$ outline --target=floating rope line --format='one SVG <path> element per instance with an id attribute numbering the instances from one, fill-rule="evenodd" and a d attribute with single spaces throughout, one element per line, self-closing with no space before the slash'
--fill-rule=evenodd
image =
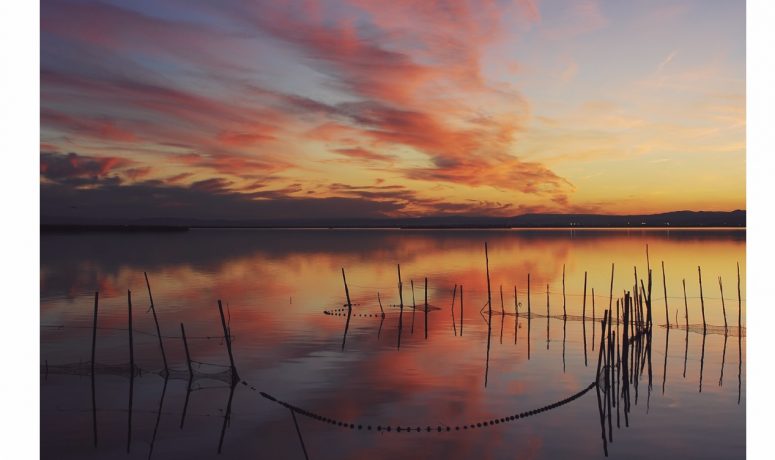
<path id="1" fill-rule="evenodd" d="M 259 392 L 263 397 L 285 407 L 294 412 L 325 423 L 353 430 L 385 432 L 439 432 L 447 432 L 491 427 L 529 417 L 557 408 L 578 399 L 596 386 L 597 382 L 592 382 L 589 386 L 563 400 L 539 408 L 485 421 L 458 425 L 437 425 L 433 427 L 429 425 L 424 426 L 370 424 L 347 422 L 324 416 L 301 408 L 278 399 L 264 392 Z"/>
<path id="2" fill-rule="evenodd" d="M 193 370 L 193 375 L 189 374 L 188 370 L 181 370 L 169 369 L 166 378 L 174 380 L 196 381 L 202 379 L 207 379 L 231 383 L 232 377 L 230 366 L 212 363 L 192 361 L 196 366 Z M 41 366 L 41 374 L 67 375 L 87 377 L 92 375 L 92 367 L 89 361 L 82 362 Z M 93 370 L 95 375 L 109 375 L 125 377 L 130 377 L 129 363 L 119 364 L 109 364 L 95 363 Z M 164 377 L 164 370 L 152 371 L 135 366 L 133 370 L 135 376 L 140 377 L 144 375 L 158 375 Z M 204 366 L 213 366 L 227 369 L 213 372 L 205 372 L 200 369 Z"/>
<path id="3" fill-rule="evenodd" d="M 376 313 L 349 313 L 347 308 L 333 308 L 335 309 L 323 310 L 323 314 L 331 316 L 356 317 L 367 317 L 382 318 L 386 315 L 380 312 Z M 404 305 L 403 309 L 414 310 L 424 312 L 425 308 L 420 306 L 415 307 L 408 305 Z M 432 311 L 441 310 L 441 308 L 436 306 L 428 305 L 428 312 Z M 390 308 L 400 308 L 400 305 L 385 305 Z"/>
<path id="4" fill-rule="evenodd" d="M 76 326 L 54 325 L 41 325 L 40 328 L 49 328 L 61 330 L 66 328 L 71 329 L 93 329 L 93 326 Z M 209 340 L 218 339 L 223 340 L 223 335 L 205 336 L 192 336 L 186 335 L 186 339 L 198 339 Z M 127 328 L 123 327 L 109 327 L 103 326 L 95 328 L 98 330 L 106 330 L 127 332 Z M 132 328 L 133 333 L 148 336 L 157 337 L 157 333 Z M 167 339 L 182 339 L 182 336 L 178 335 L 163 335 L 160 337 Z M 236 336 L 232 334 L 230 337 L 233 341 Z"/>
<path id="5" fill-rule="evenodd" d="M 706 325 L 704 330 L 702 324 L 693 324 L 688 327 L 689 332 L 710 334 L 717 335 L 725 335 L 733 337 L 746 337 L 746 327 L 728 326 L 725 330 L 725 326 Z M 595 321 L 591 316 L 571 315 L 563 316 L 562 314 L 552 315 L 547 315 L 539 313 L 518 312 L 518 317 L 528 319 L 538 319 L 547 318 L 555 320 L 568 321 L 570 322 Z M 346 309 L 335 309 L 333 310 L 323 310 L 324 315 L 347 317 Z M 350 317 L 368 317 L 381 318 L 383 314 L 379 313 L 370 314 L 368 313 L 352 313 Z M 679 330 L 687 330 L 686 324 L 670 324 L 668 328 Z M 515 316 L 514 312 L 505 311 L 507 312 L 494 312 L 492 316 Z M 619 319 L 613 318 L 612 324 L 619 325 L 624 324 L 623 319 Z M 642 328 L 646 326 L 646 322 L 635 322 L 636 326 Z M 663 328 L 667 328 L 668 324 L 658 325 Z M 430 308 L 429 306 L 429 310 L 438 309 L 438 307 Z M 632 336 L 629 340 L 633 340 Z"/>
<path id="6" fill-rule="evenodd" d="M 352 284 L 348 283 L 349 286 L 354 287 L 372 290 L 389 290 L 393 286 L 369 286 Z M 450 289 L 446 285 L 438 287 L 428 287 L 428 292 L 438 292 L 446 295 Z M 585 295 L 580 292 L 572 292 L 566 291 L 566 296 L 571 297 L 582 297 Z M 478 289 L 473 287 L 469 289 L 471 293 L 487 293 L 486 288 Z M 540 285 L 547 283 L 551 284 L 556 281 L 547 279 L 548 280 L 532 280 Z M 527 289 L 517 287 L 518 294 L 523 294 L 527 295 Z M 603 299 L 608 299 L 610 295 L 598 294 L 594 298 Z M 721 297 L 703 296 L 707 300 L 721 300 Z M 667 299 L 683 300 L 683 296 L 668 296 Z M 561 295 L 563 291 L 556 291 L 550 290 L 549 295 Z M 651 301 L 664 300 L 664 296 L 654 296 Z M 731 301 L 737 301 L 738 297 L 724 297 L 724 300 Z M 687 296 L 687 299 L 700 299 L 699 295 L 695 296 Z M 742 303 L 746 303 L 746 298 L 740 299 Z M 592 298 L 588 292 L 585 297 Z M 545 296 L 545 290 L 540 293 Z"/>
<path id="7" fill-rule="evenodd" d="M 702 334 L 709 334 L 736 337 L 746 337 L 746 326 L 730 326 L 726 327 L 722 326 L 695 324 L 690 324 L 687 331 Z M 684 324 L 672 324 L 668 325 L 664 324 L 659 326 L 663 328 L 668 328 L 672 330 L 687 330 L 687 326 Z"/>
<path id="8" fill-rule="evenodd" d="M 366 314 L 352 313 L 352 314 L 348 316 L 355 317 L 370 317 L 381 318 L 384 316 L 380 313 L 370 314 Z M 342 313 L 332 313 L 328 311 L 324 311 L 324 314 L 332 316 L 343 316 L 347 318 L 348 314 Z"/>

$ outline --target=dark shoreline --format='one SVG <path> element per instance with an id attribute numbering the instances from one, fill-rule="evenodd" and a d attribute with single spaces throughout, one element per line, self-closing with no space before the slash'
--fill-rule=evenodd
<path id="1" fill-rule="evenodd" d="M 571 230 L 699 230 L 746 230 L 746 226 L 717 226 L 713 225 L 677 226 L 578 226 L 554 226 L 550 225 L 536 226 L 466 226 L 462 225 L 454 226 L 298 226 L 183 226 L 161 225 L 76 225 L 40 224 L 40 233 L 175 233 L 186 232 L 193 229 L 280 230 L 288 229 L 299 230 Z"/>
<path id="2" fill-rule="evenodd" d="M 40 229 L 41 233 L 85 233 L 89 232 L 128 233 L 165 232 L 163 233 L 180 232 L 187 232 L 191 227 L 181 226 L 157 225 L 76 225 L 54 224 L 41 224 Z"/>

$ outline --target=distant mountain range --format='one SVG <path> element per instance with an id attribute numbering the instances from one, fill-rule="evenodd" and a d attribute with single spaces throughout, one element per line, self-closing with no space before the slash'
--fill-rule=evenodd
<path id="1" fill-rule="evenodd" d="M 171 230 L 188 228 L 217 227 L 242 228 L 247 227 L 265 228 L 278 227 L 309 228 L 498 228 L 609 228 L 724 227 L 746 227 L 746 210 L 736 210 L 728 212 L 706 211 L 679 211 L 657 214 L 616 215 L 596 214 L 527 214 L 509 217 L 471 216 L 435 216 L 403 218 L 333 219 L 289 219 L 213 220 L 181 219 L 148 219 L 125 221 L 87 221 L 41 216 L 41 226 L 42 230 Z"/>

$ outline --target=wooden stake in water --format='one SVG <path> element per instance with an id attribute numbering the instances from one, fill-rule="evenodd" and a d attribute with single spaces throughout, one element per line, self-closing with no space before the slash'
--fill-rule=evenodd
<path id="1" fill-rule="evenodd" d="M 599 345 L 599 354 L 597 366 L 596 377 L 596 381 L 600 382 L 599 381 L 600 373 L 603 355 L 603 350 L 605 342 L 605 335 L 603 332 L 601 335 L 601 341 Z M 608 311 L 604 312 L 604 317 L 602 323 L 602 330 L 605 331 L 607 323 L 608 317 Z"/>
<path id="2" fill-rule="evenodd" d="M 646 244 L 646 249 L 647 267 L 647 272 L 650 271 L 650 264 L 649 255 L 648 244 Z"/>
<path id="3" fill-rule="evenodd" d="M 565 281 L 565 264 L 563 264 L 562 280 L 562 284 L 563 306 L 563 319 L 567 318 L 566 303 Z"/>
<path id="4" fill-rule="evenodd" d="M 222 303 L 220 299 L 217 301 L 224 335 L 230 362 L 232 374 L 232 380 L 235 381 L 240 380 L 234 363 L 231 344 L 230 331 L 226 324 L 225 317 L 223 312 Z M 348 294 L 348 306 L 350 305 L 349 298 Z"/>
<path id="5" fill-rule="evenodd" d="M 127 290 L 128 306 L 128 325 L 129 343 L 130 365 L 130 375 L 134 375 L 135 368 L 134 364 L 133 341 L 132 311 L 131 295 L 131 291 Z"/>
<path id="6" fill-rule="evenodd" d="M 742 305 L 741 296 L 741 285 L 740 276 L 739 261 L 737 264 L 737 278 L 738 284 L 737 282 L 738 302 L 739 307 L 738 310 L 738 334 L 741 338 L 741 308 L 742 310 L 741 303 Z"/>
<path id="7" fill-rule="evenodd" d="M 402 333 L 403 308 L 403 292 L 401 275 L 400 268 L 400 264 L 397 265 L 398 279 L 398 285 L 400 304 L 399 303 L 400 308 L 399 323 L 398 332 L 397 347 L 400 348 L 401 337 Z"/>
<path id="8" fill-rule="evenodd" d="M 649 329 L 651 329 L 653 324 L 652 307 L 653 306 L 652 301 L 652 271 L 650 268 L 648 271 L 648 292 L 647 303 L 648 325 Z"/>
<path id="9" fill-rule="evenodd" d="M 501 314 L 501 321 L 500 340 L 501 345 L 503 342 L 503 331 L 505 320 L 505 308 L 504 303 L 503 288 L 502 283 L 499 287 L 500 294 Z"/>
<path id="10" fill-rule="evenodd" d="M 531 324 L 532 320 L 531 307 L 530 282 L 530 273 L 528 273 L 527 280 L 527 294 L 528 316 L 528 323 L 527 340 L 528 360 L 530 359 L 531 339 Z"/>
<path id="11" fill-rule="evenodd" d="M 665 274 L 664 261 L 661 262 L 661 263 L 663 279 L 664 299 L 665 304 L 666 320 L 667 327 L 669 330 L 670 326 L 669 320 L 668 305 L 668 300 L 666 288 L 666 278 Z"/>
<path id="12" fill-rule="evenodd" d="M 489 264 L 488 251 L 487 242 L 485 242 L 486 269 L 487 282 L 488 292 L 488 311 L 489 317 L 491 320 L 492 314 L 491 289 L 489 271 Z"/>
<path id="13" fill-rule="evenodd" d="M 505 314 L 505 310 L 503 296 L 503 288 L 501 284 L 499 287 L 500 291 L 501 309 L 502 316 L 506 315 Z"/>
<path id="14" fill-rule="evenodd" d="M 644 294 L 647 311 L 645 318 L 645 321 L 646 329 L 650 328 L 649 320 L 650 316 L 650 306 L 648 296 L 645 294 L 646 292 L 642 278 L 640 281 L 641 285 L 641 289 Z"/>
<path id="15" fill-rule="evenodd" d="M 595 315 L 595 288 L 592 288 L 592 351 L 595 351 L 595 324 L 596 320 Z"/>
<path id="16" fill-rule="evenodd" d="M 189 379 L 193 378 L 193 372 L 190 355 L 183 323 L 180 323 L 181 333 L 185 351 L 187 361 L 187 365 L 189 373 Z"/>
<path id="17" fill-rule="evenodd" d="M 584 279 L 583 302 L 582 319 L 583 322 L 586 322 L 586 303 L 587 283 L 587 273 L 585 270 Z"/>
<path id="18" fill-rule="evenodd" d="M 685 322 L 687 333 L 688 331 L 689 326 L 688 319 L 688 306 L 686 290 L 686 286 L 685 279 L 682 279 L 683 289 L 684 298 L 685 304 Z"/>
<path id="19" fill-rule="evenodd" d="M 412 312 L 412 320 L 410 332 L 412 335 L 413 333 L 415 319 L 416 305 L 415 300 L 415 296 L 413 284 L 413 280 L 410 280 L 410 284 L 412 292 L 413 311 Z"/>
<path id="20" fill-rule="evenodd" d="M 645 322 L 644 304 L 645 290 L 641 281 L 641 285 L 639 297 L 639 325 L 641 330 L 645 329 L 644 328 Z"/>
<path id="21" fill-rule="evenodd" d="M 169 370 L 166 358 L 166 356 L 163 344 L 163 340 L 161 335 L 160 328 L 156 313 L 148 277 L 145 271 L 144 274 L 150 301 L 150 307 L 154 321 L 157 333 L 160 348 L 163 360 L 164 368 L 164 372 L 166 376 L 169 372 Z"/>
<path id="22" fill-rule="evenodd" d="M 425 281 L 424 296 L 425 300 L 424 307 L 424 319 L 425 339 L 429 338 L 428 337 L 428 290 L 427 285 L 428 287 L 427 277 L 425 277 Z"/>
<path id="23" fill-rule="evenodd" d="M 549 349 L 550 337 L 550 311 L 549 288 L 549 284 L 546 284 L 546 319 L 547 327 L 546 342 L 547 350 Z"/>
<path id="24" fill-rule="evenodd" d="M 346 295 L 347 303 L 348 310 L 351 310 L 352 306 L 350 299 L 349 293 L 349 289 L 346 281 L 345 272 L 343 268 L 341 269 L 342 273 L 343 281 Z M 384 315 L 384 310 L 383 313 Z"/>
<path id="25" fill-rule="evenodd" d="M 94 301 L 93 327 L 92 339 L 91 362 L 91 371 L 92 377 L 94 374 L 95 363 L 96 347 L 96 332 L 97 328 L 98 306 L 98 300 L 99 296 L 98 292 L 95 292 Z"/>
<path id="26" fill-rule="evenodd" d="M 640 300 L 640 290 L 638 286 L 637 266 L 634 266 L 634 284 L 633 289 L 635 304 L 635 314 L 636 324 L 640 324 L 639 310 L 640 312 L 639 298 Z"/>
<path id="27" fill-rule="evenodd" d="M 531 317 L 531 305 L 530 284 L 530 273 L 528 273 L 527 280 L 527 296 L 528 314 L 528 318 L 530 321 Z"/>
<path id="28" fill-rule="evenodd" d="M 612 311 L 613 303 L 613 292 L 614 272 L 614 264 L 612 263 L 611 279 L 610 286 L 610 290 L 609 307 L 608 312 Z M 610 320 L 610 315 L 609 317 L 609 322 Z"/>
<path id="29" fill-rule="evenodd" d="M 460 288 L 460 326 L 459 328 L 461 337 L 463 334 L 463 285 L 461 285 Z"/>
<path id="30" fill-rule="evenodd" d="M 742 342 L 741 319 L 741 285 L 740 276 L 739 261 L 737 264 L 738 298 L 738 307 L 739 305 L 738 314 L 738 398 L 737 403 L 740 404 L 741 398 L 741 386 L 742 378 L 741 380 L 742 370 Z"/>
<path id="31" fill-rule="evenodd" d="M 719 275 L 718 281 L 719 281 L 720 292 L 721 296 L 722 310 L 724 320 L 724 324 L 725 336 L 726 336 L 728 329 L 726 314 L 725 307 L 725 301 L 723 292 L 722 279 Z"/>
<path id="32" fill-rule="evenodd" d="M 515 317 L 515 344 L 517 343 L 518 325 L 518 317 L 519 319 L 518 312 L 518 308 L 517 289 L 515 284 L 514 289 L 514 295 Z"/>
<path id="33" fill-rule="evenodd" d="M 699 284 L 700 290 L 701 308 L 702 312 L 703 328 L 703 332 L 705 335 L 706 329 L 706 322 L 704 306 L 704 302 L 702 286 L 701 268 L 698 265 L 698 270 Z"/>
<path id="34" fill-rule="evenodd" d="M 456 337 L 457 335 L 457 330 L 454 312 L 455 301 L 456 299 L 457 286 L 455 283 L 453 291 L 453 295 L 451 309 L 452 320 L 453 328 L 453 332 Z"/>

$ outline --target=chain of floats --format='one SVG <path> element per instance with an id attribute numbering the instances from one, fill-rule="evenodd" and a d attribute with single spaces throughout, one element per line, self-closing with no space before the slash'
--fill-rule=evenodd
<path id="1" fill-rule="evenodd" d="M 341 316 L 345 317 L 348 316 L 348 308 L 342 307 L 343 308 L 338 308 L 323 310 L 323 314 L 331 316 Z M 356 313 L 352 312 L 349 316 L 354 317 L 371 317 L 380 318 L 385 316 L 385 314 L 381 312 L 371 313 Z M 419 306 L 413 307 L 410 305 L 404 305 L 403 309 L 410 311 L 415 310 L 420 312 L 424 312 L 424 307 Z M 428 312 L 440 310 L 439 307 L 428 305 Z M 400 308 L 400 305 L 393 304 L 389 304 L 384 307 L 396 309 Z M 359 305 L 361 304 L 353 304 L 353 306 Z"/>
<path id="2" fill-rule="evenodd" d="M 495 425 L 503 424 L 536 415 L 572 402 L 596 387 L 597 382 L 592 382 L 591 384 L 577 393 L 560 401 L 532 410 L 521 412 L 516 414 L 475 423 L 451 426 L 447 425 L 438 425 L 434 427 L 428 425 L 424 427 L 420 426 L 413 427 L 408 425 L 385 425 L 357 424 L 334 419 L 301 408 L 276 398 L 264 392 L 260 392 L 261 396 L 287 408 L 295 413 L 306 416 L 315 420 L 336 426 L 353 430 L 361 430 L 383 432 L 430 432 L 447 432 L 491 427 Z"/>

